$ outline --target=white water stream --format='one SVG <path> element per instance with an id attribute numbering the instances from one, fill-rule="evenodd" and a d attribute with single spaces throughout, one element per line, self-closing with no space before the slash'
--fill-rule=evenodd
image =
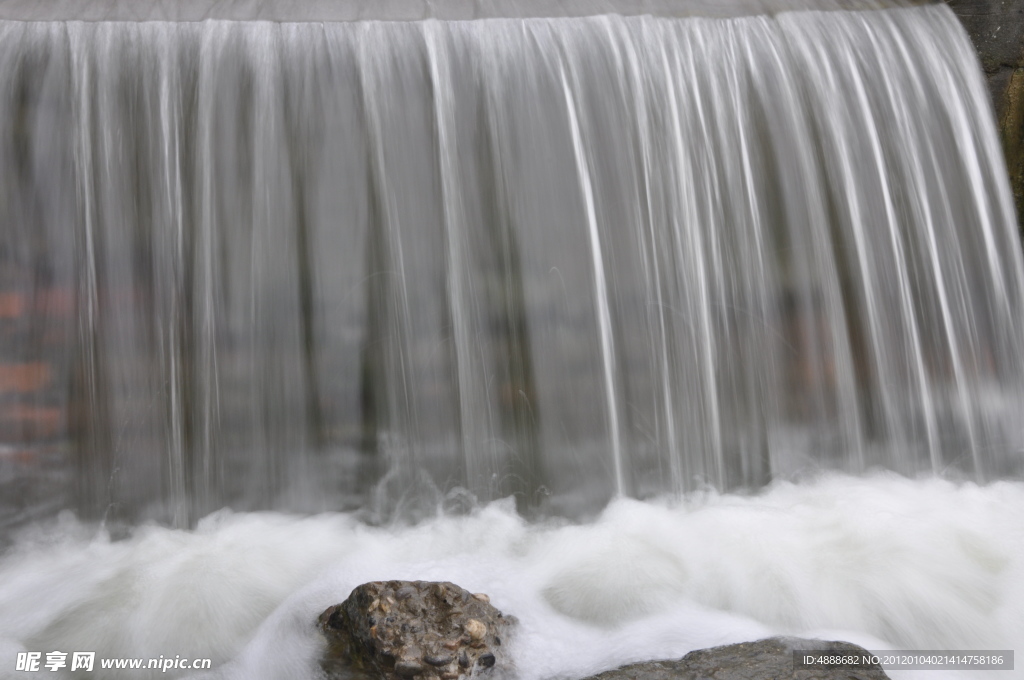
<path id="1" fill-rule="evenodd" d="M 523 680 L 581 676 L 632 661 L 680 656 L 693 649 L 783 634 L 850 640 L 871 649 L 1024 649 L 1024 485 L 1004 481 L 984 487 L 879 474 L 860 478 L 830 476 L 799 484 L 778 484 L 757 497 L 703 493 L 681 503 L 617 500 L 591 523 L 524 522 L 509 502 L 498 502 L 463 516 L 439 518 L 414 527 L 373 528 L 343 513 L 302 517 L 271 513 L 218 513 L 204 519 L 195 531 L 140 526 L 129 539 L 115 542 L 70 518 L 29 530 L 0 566 L 0 677 L 10 677 L 16 651 L 97 651 L 97 658 L 212 658 L 216 670 L 208 677 L 265 680 L 312 678 L 325 643 L 313 625 L 318 614 L 364 581 L 394 579 L 450 580 L 476 592 L 488 593 L 497 607 L 521 620 L 511 652 Z M 890 672 L 892 678 L 1022 678 L 1019 672 Z M 174 677 L 176 672 L 121 671 L 81 677 Z"/>

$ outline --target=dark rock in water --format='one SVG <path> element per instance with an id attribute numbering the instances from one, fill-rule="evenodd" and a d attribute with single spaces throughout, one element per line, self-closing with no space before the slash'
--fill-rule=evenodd
<path id="1" fill-rule="evenodd" d="M 850 655 L 868 654 L 867 650 L 850 643 L 790 638 L 770 638 L 763 640 L 693 651 L 679 660 L 646 662 L 633 664 L 599 674 L 586 680 L 884 680 L 888 677 L 879 665 L 833 668 L 797 668 L 793 652 L 800 650 L 832 651 Z"/>
<path id="2" fill-rule="evenodd" d="M 330 644 L 321 665 L 332 679 L 382 678 L 386 680 L 453 680 L 509 667 L 500 638 L 508 633 L 516 619 L 504 615 L 489 603 L 489 598 L 482 594 L 475 595 L 451 583 L 389 581 L 366 583 L 355 588 L 346 600 L 325 610 L 319 618 L 319 627 Z"/>

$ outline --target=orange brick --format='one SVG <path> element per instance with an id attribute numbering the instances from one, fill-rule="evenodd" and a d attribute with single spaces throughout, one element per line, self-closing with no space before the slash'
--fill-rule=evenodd
<path id="1" fill-rule="evenodd" d="M 0 319 L 12 319 L 21 317 L 24 312 L 24 297 L 21 293 L 8 292 L 0 293 Z"/>
<path id="2" fill-rule="evenodd" d="M 0 393 L 26 393 L 35 392 L 47 386 L 52 378 L 52 373 L 49 365 L 43 362 L 14 363 L 0 364 Z"/>
<path id="3" fill-rule="evenodd" d="M 50 438 L 62 432 L 65 424 L 65 414 L 62 408 L 47 406 L 37 406 L 22 404 L 15 404 L 0 410 L 0 431 L 9 436 L 13 435 L 24 441 Z"/>

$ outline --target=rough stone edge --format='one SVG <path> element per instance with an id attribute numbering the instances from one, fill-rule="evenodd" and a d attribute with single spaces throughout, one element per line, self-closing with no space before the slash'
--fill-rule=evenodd
<path id="1" fill-rule="evenodd" d="M 408 0 L 0 0 L 0 19 L 26 21 L 74 20 L 89 21 L 166 21 L 189 22 L 211 19 L 225 20 L 302 22 L 379 20 L 386 21 L 417 21 L 432 18 L 443 20 L 468 20 L 484 18 L 575 17 L 605 14 L 641 15 L 646 14 L 671 17 L 764 14 L 806 9 L 871 9 L 932 3 L 938 0 Z"/>
<path id="2" fill-rule="evenodd" d="M 880 666 L 861 669 L 798 669 L 794 666 L 788 675 L 780 675 L 772 665 L 772 660 L 780 660 L 784 665 L 792 663 L 790 654 L 797 651 L 814 651 L 835 650 L 853 653 L 868 653 L 864 648 L 849 642 L 779 636 L 753 641 L 719 646 L 691 651 L 680 659 L 639 662 L 613 669 L 588 677 L 582 680 L 708 680 L 712 678 L 717 680 L 876 680 L 889 677 Z M 725 666 L 719 657 L 725 654 L 749 661 Z M 752 656 L 766 657 L 758 664 L 749 663 Z M 710 672 L 707 666 L 711 666 L 716 669 Z"/>
<path id="3" fill-rule="evenodd" d="M 1000 138 L 1002 144 L 1015 202 L 1018 220 L 1022 233 L 1024 233 L 1024 67 L 1014 70 L 1009 79 L 997 108 Z"/>
<path id="4" fill-rule="evenodd" d="M 1019 230 L 1024 235 L 1024 45 L 1013 39 L 1013 35 L 1024 35 L 1024 0 L 944 0 L 957 17 L 970 37 L 981 62 L 987 80 L 1014 199 Z"/>

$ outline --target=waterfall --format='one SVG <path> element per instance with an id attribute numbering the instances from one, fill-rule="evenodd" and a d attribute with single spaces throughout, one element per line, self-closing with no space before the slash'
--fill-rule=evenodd
<path id="1" fill-rule="evenodd" d="M 67 653 L 95 655 L 94 676 L 144 677 L 237 680 L 321 677 L 317 616 L 366 580 L 455 581 L 520 621 L 506 645 L 520 680 L 572 680 L 637 660 L 678 658 L 692 650 L 781 634 L 851 641 L 873 650 L 975 650 L 1008 656 L 1024 646 L 1024 421 L 1024 273 L 1017 222 L 978 57 L 945 4 L 878 8 L 872 0 L 389 0 L 378 2 L 212 0 L 0 2 L 0 678 Z M 927 670 L 920 677 L 981 678 L 989 673 Z M 179 660 L 203 660 L 196 674 Z"/>
<path id="2" fill-rule="evenodd" d="M 579 514 L 618 496 L 645 498 L 706 488 L 751 488 L 811 471 L 930 473 L 987 481 L 1021 473 L 1022 264 L 1011 198 L 976 56 L 952 12 L 939 5 L 881 10 L 784 12 L 732 18 L 616 16 L 397 22 L 0 22 L 0 146 L 3 284 L 33 310 L 3 342 L 8 355 L 49 371 L 51 389 L 17 395 L 23 403 L 48 403 L 65 416 L 68 446 L 56 467 L 74 479 L 66 505 L 92 517 L 154 518 L 184 526 L 216 508 L 371 508 L 385 513 L 514 495 L 522 512 Z"/>

